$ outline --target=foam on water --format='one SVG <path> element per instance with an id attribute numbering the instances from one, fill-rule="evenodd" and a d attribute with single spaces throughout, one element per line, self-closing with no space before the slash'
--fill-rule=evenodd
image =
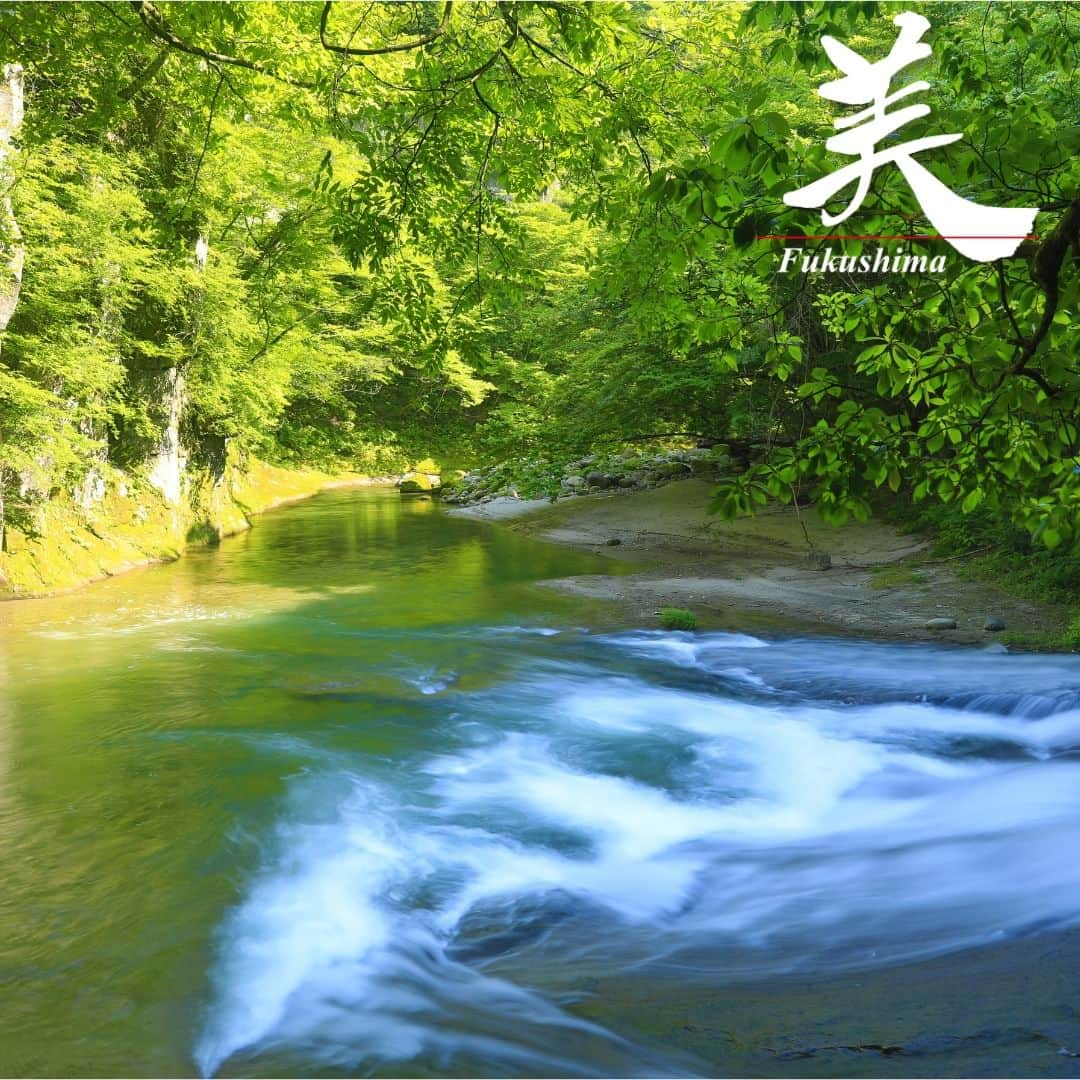
<path id="1" fill-rule="evenodd" d="M 507 634 L 523 650 L 516 679 L 476 692 L 445 689 L 446 744 L 374 774 L 325 761 L 295 781 L 264 868 L 220 928 L 213 999 L 195 1060 L 208 1075 L 234 1054 L 280 1046 L 355 1069 L 432 1054 L 438 1062 L 473 1053 L 510 1071 L 655 1073 L 647 1057 L 569 1011 L 566 1000 L 587 977 L 692 966 L 696 977 L 713 982 L 786 971 L 865 967 L 919 958 L 1080 920 L 1080 743 L 1080 659 L 830 642 L 767 642 L 741 635 L 524 636 Z"/>

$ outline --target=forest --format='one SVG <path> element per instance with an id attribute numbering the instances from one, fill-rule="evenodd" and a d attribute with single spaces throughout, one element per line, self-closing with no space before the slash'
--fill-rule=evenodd
<path id="1" fill-rule="evenodd" d="M 743 467 L 717 490 L 715 510 L 737 516 L 771 500 L 812 502 L 828 522 L 865 518 L 884 501 L 950 531 L 971 548 L 990 543 L 1045 560 L 1059 589 L 1080 591 L 1073 553 L 1080 542 L 1080 312 L 1080 106 L 1076 70 L 1080 17 L 1072 4 L 800 4 L 496 2 L 106 3 L 23 3 L 5 7 L 0 23 L 8 112 L 2 139 L 4 273 L 0 294 L 0 531 L 40 532 L 40 507 L 63 491 L 91 500 L 113 486 L 155 483 L 178 499 L 188 479 L 161 475 L 162 455 L 180 450 L 185 476 L 219 476 L 228 461 L 394 473 L 428 457 L 444 468 L 502 463 L 536 488 L 567 459 L 601 448 L 679 440 L 729 446 Z M 793 255 L 830 257 L 818 212 L 785 204 L 784 195 L 841 162 L 826 146 L 839 108 L 816 91 L 835 71 L 820 42 L 826 33 L 863 56 L 885 56 L 896 37 L 895 15 L 910 9 L 929 15 L 928 55 L 901 77 L 927 79 L 927 116 L 902 134 L 957 136 L 922 159 L 953 193 L 978 204 L 1037 209 L 1033 231 L 1009 256 L 976 262 L 938 241 L 900 168 L 876 168 L 862 206 L 842 228 L 856 236 L 888 236 L 887 256 L 943 256 L 939 273 L 874 270 L 868 240 L 848 239 L 826 273 L 800 273 Z"/>
<path id="2" fill-rule="evenodd" d="M 1080 1067 L 1080 4 L 1067 2 L 606 0 L 0 0 L 0 1077 L 1027 1077 L 1076 1079 Z"/>

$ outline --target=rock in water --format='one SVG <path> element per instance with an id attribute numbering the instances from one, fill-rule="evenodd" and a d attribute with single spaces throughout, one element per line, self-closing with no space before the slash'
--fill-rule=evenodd
<path id="1" fill-rule="evenodd" d="M 401 494 L 411 494 L 430 493 L 433 487 L 432 483 L 428 476 L 424 474 L 413 474 L 402 479 L 397 486 Z"/>
<path id="2" fill-rule="evenodd" d="M 957 628 L 957 623 L 955 619 L 944 617 L 934 618 L 927 621 L 925 625 L 926 629 L 931 630 L 948 630 Z"/>
<path id="3" fill-rule="evenodd" d="M 831 557 L 828 553 L 815 551 L 808 554 L 806 558 L 806 564 L 809 569 L 823 571 L 831 568 Z"/>
<path id="4" fill-rule="evenodd" d="M 984 627 L 985 631 L 995 632 L 1004 630 L 1006 627 L 1005 621 L 1001 618 L 996 616 L 990 616 L 985 620 Z"/>

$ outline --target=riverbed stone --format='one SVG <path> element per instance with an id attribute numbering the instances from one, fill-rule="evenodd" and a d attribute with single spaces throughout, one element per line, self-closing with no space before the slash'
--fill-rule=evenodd
<path id="1" fill-rule="evenodd" d="M 805 561 L 808 568 L 814 570 L 822 571 L 830 569 L 832 565 L 831 557 L 828 552 L 812 551 L 806 557 Z"/>
<path id="2" fill-rule="evenodd" d="M 587 482 L 584 477 L 577 475 L 573 475 L 562 478 L 561 485 L 565 489 L 571 491 L 576 491 L 585 487 Z"/>
<path id="3" fill-rule="evenodd" d="M 591 486 L 599 488 L 607 488 L 612 486 L 613 480 L 607 475 L 598 471 L 591 471 L 586 474 L 585 479 L 587 483 Z"/>
<path id="4" fill-rule="evenodd" d="M 662 478 L 673 478 L 677 476 L 685 475 L 690 472 L 690 468 L 686 463 L 679 461 L 669 461 L 671 460 L 656 464 L 652 471 Z"/>
<path id="5" fill-rule="evenodd" d="M 957 628 L 957 621 L 953 618 L 943 617 L 929 619 L 925 625 L 926 629 L 931 630 L 949 630 Z"/>
<path id="6" fill-rule="evenodd" d="M 995 632 L 1004 630 L 1006 627 L 1005 620 L 998 616 L 989 616 L 984 623 L 984 631 Z"/>

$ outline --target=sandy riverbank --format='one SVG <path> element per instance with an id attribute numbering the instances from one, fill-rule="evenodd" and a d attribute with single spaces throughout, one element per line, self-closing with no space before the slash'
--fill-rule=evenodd
<path id="1" fill-rule="evenodd" d="M 558 579 L 547 584 L 567 593 L 617 602 L 638 625 L 655 624 L 658 607 L 675 606 L 693 609 L 704 627 L 773 628 L 882 638 L 986 643 L 1015 634 L 1026 636 L 1059 632 L 1067 617 L 1065 609 L 1018 599 L 988 584 L 960 579 L 951 564 L 926 560 L 926 543 L 877 520 L 832 529 L 804 508 L 800 521 L 793 508 L 770 508 L 751 518 L 726 523 L 706 512 L 712 485 L 689 479 L 641 492 L 601 494 L 550 502 L 503 499 L 448 511 L 455 515 L 496 522 L 538 538 L 600 553 L 627 565 L 625 574 Z M 811 550 L 828 553 L 832 566 L 826 570 L 812 569 L 808 560 Z M 927 630 L 928 619 L 955 618 L 956 630 Z M 992 615 L 1006 624 L 1004 636 L 982 629 Z"/>

